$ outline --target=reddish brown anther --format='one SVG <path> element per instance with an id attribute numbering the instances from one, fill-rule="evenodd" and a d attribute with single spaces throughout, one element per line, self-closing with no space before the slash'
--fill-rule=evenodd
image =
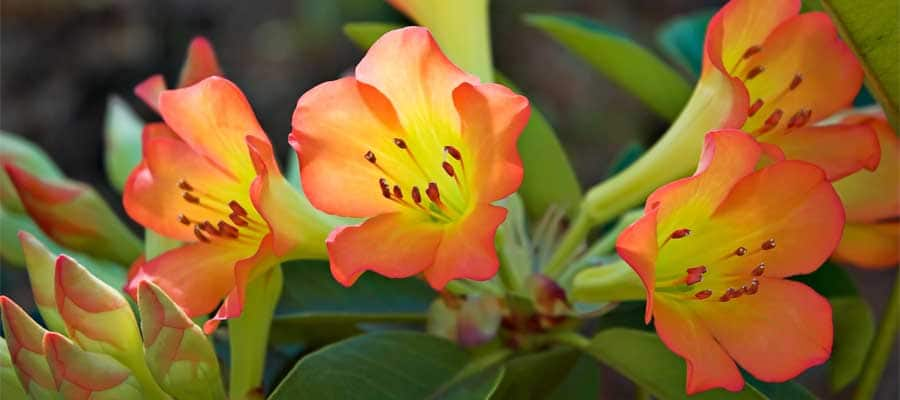
<path id="1" fill-rule="evenodd" d="M 765 263 L 759 263 L 750 273 L 754 276 L 759 276 L 763 275 L 765 271 L 766 265 Z"/>
<path id="2" fill-rule="evenodd" d="M 208 221 L 204 221 L 199 225 L 200 229 L 208 233 L 213 236 L 220 236 L 221 234 L 217 228 L 213 224 Z"/>
<path id="3" fill-rule="evenodd" d="M 431 201 L 435 203 L 440 203 L 440 195 L 438 187 L 435 182 L 430 182 L 426 190 L 426 194 Z"/>
<path id="4" fill-rule="evenodd" d="M 801 84 L 803 80 L 802 75 L 798 73 L 793 78 L 789 86 L 789 90 L 794 90 Z"/>
<path id="5" fill-rule="evenodd" d="M 402 199 L 403 197 L 402 191 L 400 187 L 396 185 L 394 185 L 393 188 L 393 196 L 397 198 L 398 199 Z"/>
<path id="6" fill-rule="evenodd" d="M 762 50 L 762 47 L 758 45 L 755 45 L 750 47 L 743 53 L 742 58 L 747 59 L 758 53 Z"/>
<path id="7" fill-rule="evenodd" d="M 695 298 L 700 299 L 704 299 L 708 298 L 712 295 L 712 291 L 708 289 L 695 293 Z"/>
<path id="8" fill-rule="evenodd" d="M 377 163 L 376 162 L 376 157 L 374 153 L 370 150 L 366 152 L 364 156 L 367 161 L 373 164 Z"/>
<path id="9" fill-rule="evenodd" d="M 696 267 L 692 267 L 687 269 L 686 272 L 689 274 L 703 274 L 707 272 L 707 267 L 705 266 L 698 266 Z"/>
<path id="10" fill-rule="evenodd" d="M 687 236 L 690 235 L 691 231 L 690 229 L 682 228 L 683 229 L 678 229 L 672 232 L 670 236 L 673 239 L 679 239 Z"/>
<path id="11" fill-rule="evenodd" d="M 417 186 L 414 186 L 411 191 L 411 196 L 414 202 L 417 204 L 421 203 L 422 199 L 421 195 L 420 190 Z"/>
<path id="12" fill-rule="evenodd" d="M 699 273 L 689 274 L 691 273 L 689 273 L 685 280 L 686 285 L 693 285 L 702 281 L 703 275 Z"/>
<path id="13" fill-rule="evenodd" d="M 210 243 L 210 239 L 204 235 L 201 229 L 200 225 L 195 225 L 193 230 L 195 237 L 202 242 L 206 243 Z"/>
<path id="14" fill-rule="evenodd" d="M 775 109 L 770 116 L 766 119 L 762 128 L 761 127 L 761 132 L 765 132 L 769 131 L 777 126 L 781 119 L 783 115 L 783 110 L 779 109 Z"/>
<path id="15" fill-rule="evenodd" d="M 244 218 L 239 215 L 233 213 L 229 215 L 230 220 L 236 225 L 239 226 L 244 227 L 248 226 L 248 222 Z"/>
<path id="16" fill-rule="evenodd" d="M 770 238 L 761 245 L 762 250 L 770 250 L 775 248 L 776 244 L 775 239 L 771 238 Z"/>
<path id="17" fill-rule="evenodd" d="M 811 115 L 811 110 L 807 109 L 801 109 L 794 114 L 789 121 L 788 128 L 795 128 L 804 126 L 808 122 Z"/>
<path id="18" fill-rule="evenodd" d="M 179 222 L 185 225 L 190 225 L 191 223 L 190 219 L 183 214 L 179 214 L 178 217 Z"/>
<path id="19" fill-rule="evenodd" d="M 399 138 L 395 138 L 394 137 L 393 142 L 398 148 L 403 149 L 407 149 L 407 145 L 403 139 Z"/>
<path id="20" fill-rule="evenodd" d="M 199 202 L 199 198 L 186 191 L 184 192 L 183 192 L 182 196 L 184 199 L 186 201 L 193 204 L 198 204 Z"/>
<path id="21" fill-rule="evenodd" d="M 239 234 L 239 230 L 235 227 L 230 225 L 223 221 L 219 221 L 217 225 L 219 232 L 226 236 L 230 238 L 238 238 Z"/>
<path id="22" fill-rule="evenodd" d="M 750 286 L 747 288 L 746 292 L 748 295 L 752 295 L 757 293 L 759 288 L 759 282 L 757 279 L 753 279 L 751 282 Z"/>
<path id="23" fill-rule="evenodd" d="M 745 79 L 748 80 L 752 79 L 761 73 L 765 71 L 765 67 L 761 65 L 759 65 L 750 70 L 747 74 Z"/>
<path id="24" fill-rule="evenodd" d="M 447 174 L 451 177 L 455 177 L 455 171 L 452 165 L 448 162 L 444 161 L 442 164 L 442 167 Z"/>
<path id="25" fill-rule="evenodd" d="M 444 151 L 452 157 L 457 160 L 461 160 L 461 154 L 458 149 L 452 146 L 444 146 Z"/>
<path id="26" fill-rule="evenodd" d="M 186 180 L 182 179 L 178 181 L 178 187 L 183 190 L 188 191 L 193 191 L 194 189 Z"/>
<path id="27" fill-rule="evenodd" d="M 734 255 L 738 256 L 742 256 L 746 255 L 748 251 L 745 247 L 741 246 L 742 247 L 738 247 L 734 252 Z"/>
<path id="28" fill-rule="evenodd" d="M 246 210 L 237 202 L 237 201 L 233 200 L 229 202 L 229 206 L 233 213 L 242 217 L 246 217 L 248 215 Z"/>
<path id="29" fill-rule="evenodd" d="M 757 99 L 751 106 L 748 111 L 748 116 L 751 117 L 753 116 L 763 107 L 764 103 L 762 99 Z"/>

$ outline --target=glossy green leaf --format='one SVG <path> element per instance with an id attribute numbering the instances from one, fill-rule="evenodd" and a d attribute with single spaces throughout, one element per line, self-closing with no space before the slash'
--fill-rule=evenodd
<path id="1" fill-rule="evenodd" d="M 843 268 L 831 262 L 827 262 L 811 274 L 794 277 L 790 279 L 801 282 L 813 288 L 820 294 L 828 298 L 850 296 L 858 296 L 858 292 L 852 279 L 848 272 Z"/>
<path id="2" fill-rule="evenodd" d="M 373 273 L 365 273 L 352 287 L 346 288 L 337 283 L 331 275 L 327 262 L 289 262 L 283 265 L 284 277 L 284 291 L 271 330 L 271 340 L 276 343 L 292 343 L 301 342 L 313 347 L 325 344 L 363 332 L 375 325 L 395 324 L 420 326 L 425 320 L 425 312 L 437 294 L 419 279 L 389 279 Z"/>
<path id="3" fill-rule="evenodd" d="M 652 110 L 666 120 L 674 120 L 691 94 L 691 85 L 676 71 L 647 49 L 620 33 L 614 32 L 595 21 L 580 16 L 540 15 L 535 14 L 526 16 L 526 23 L 543 30 L 569 49 L 589 62 L 593 67 L 646 104 Z"/>
<path id="4" fill-rule="evenodd" d="M 528 124 L 519 138 L 518 147 L 525 173 L 519 192 L 525 204 L 529 217 L 537 219 L 552 205 L 562 207 L 572 213 L 580 203 L 582 191 L 570 162 L 552 127 L 540 111 L 532 104 L 532 113 Z M 344 30 L 350 39 L 362 49 L 366 49 L 384 33 L 400 26 L 385 23 L 363 22 L 345 24 Z M 495 77 L 497 82 L 506 86 L 517 92 L 521 93 L 510 80 L 496 70 Z"/>
<path id="5" fill-rule="evenodd" d="M 833 310 L 834 332 L 834 344 L 830 361 L 829 380 L 832 392 L 837 392 L 845 388 L 859 376 L 866 360 L 866 356 L 875 334 L 875 322 L 873 314 L 868 304 L 858 296 L 828 298 Z"/>
<path id="6" fill-rule="evenodd" d="M 104 153 L 106 174 L 111 185 L 121 192 L 130 173 L 139 163 L 142 157 L 142 148 L 141 139 L 144 123 L 140 118 L 124 100 L 114 95 L 108 98 L 104 126 Z"/>
<path id="7" fill-rule="evenodd" d="M 513 359 L 505 363 L 506 376 L 492 398 L 493 400 L 534 399 L 542 399 L 551 394 L 566 379 L 578 360 L 581 353 L 576 350 L 568 348 L 557 348 L 552 350 L 523 355 Z"/>
<path id="8" fill-rule="evenodd" d="M 546 398 L 549 400 L 597 400 L 600 389 L 600 372 L 598 363 L 591 357 L 585 354 L 582 354 L 563 382 Z"/>
<path id="9" fill-rule="evenodd" d="M 900 8 L 895 1 L 870 1 L 862 3 L 857 0 L 822 0 L 822 4 L 835 22 L 842 36 L 862 63 L 866 78 L 866 85 L 873 96 L 882 106 L 895 131 L 900 131 L 900 80 L 900 25 L 897 21 Z"/>
<path id="10" fill-rule="evenodd" d="M 686 372 L 685 361 L 670 351 L 654 333 L 629 329 L 613 328 L 601 332 L 593 338 L 587 351 L 601 361 L 637 384 L 647 389 L 652 395 L 661 400 L 678 399 L 689 399 L 685 392 Z M 749 380 L 742 391 L 735 393 L 728 392 L 722 389 L 716 389 L 693 395 L 690 399 L 787 399 L 807 398 L 808 391 L 795 383 L 769 384 Z"/>
<path id="11" fill-rule="evenodd" d="M 487 399 L 497 387 L 489 376 L 484 379 L 464 379 L 456 383 L 469 386 L 463 389 L 454 389 L 446 384 L 470 363 L 471 358 L 465 351 L 448 341 L 424 334 L 411 332 L 379 332 L 360 336 L 330 345 L 305 357 L 299 361 L 270 396 L 270 400 L 292 399 L 311 396 L 321 400 L 336 399 L 365 399 L 380 398 L 401 400 L 406 399 L 422 400 L 452 394 L 464 394 L 467 399 Z"/>
<path id="12" fill-rule="evenodd" d="M 666 55 L 695 77 L 699 77 L 702 65 L 703 47 L 707 24 L 717 10 L 701 10 L 671 19 L 657 32 L 656 39 L 660 47 Z"/>

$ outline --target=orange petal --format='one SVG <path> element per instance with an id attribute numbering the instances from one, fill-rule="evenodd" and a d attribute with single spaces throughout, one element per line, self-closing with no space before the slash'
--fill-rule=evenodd
<path id="1" fill-rule="evenodd" d="M 686 391 L 689 395 L 715 388 L 723 388 L 730 391 L 738 391 L 744 387 L 744 381 L 736 365 L 722 347 L 702 323 L 698 319 L 694 311 L 674 301 L 666 301 L 659 299 L 653 313 L 655 320 L 655 327 L 662 341 L 675 353 L 684 358 L 687 364 Z"/>
<path id="2" fill-rule="evenodd" d="M 183 198 L 185 190 L 180 188 L 182 181 L 205 193 L 213 192 L 220 196 L 225 196 L 224 201 L 236 200 L 249 206 L 247 189 L 206 159 L 196 153 L 183 141 L 169 137 L 159 132 L 168 130 L 163 123 L 147 124 L 144 132 L 143 147 L 144 158 L 142 163 L 133 171 L 126 182 L 123 197 L 123 205 L 129 216 L 141 224 L 165 236 L 184 241 L 196 241 L 193 231 L 193 223 L 209 220 L 214 223 L 226 216 L 228 212 L 204 207 L 206 200 L 201 198 L 200 204 L 191 204 Z M 186 225 L 181 222 L 181 216 L 187 217 L 190 222 Z"/>
<path id="3" fill-rule="evenodd" d="M 135 95 L 142 100 L 155 111 L 159 112 L 159 95 L 164 91 L 168 89 L 163 76 L 159 74 L 157 74 L 148 78 L 135 86 L 134 91 Z"/>
<path id="4" fill-rule="evenodd" d="M 825 170 L 828 179 L 832 181 L 842 178 L 864 168 L 874 171 L 879 163 L 880 151 L 878 140 L 874 130 L 865 125 L 829 125 L 805 127 L 784 132 L 775 133 L 761 137 L 762 141 L 775 144 L 784 152 L 786 158 L 810 162 Z"/>
<path id="5" fill-rule="evenodd" d="M 898 245 L 900 241 L 900 223 L 893 222 L 867 224 L 863 223 L 849 223 L 845 226 L 842 238 L 840 243 L 832 256 L 834 259 L 850 263 L 861 268 L 895 268 L 900 261 L 900 249 Z"/>
<path id="6" fill-rule="evenodd" d="M 814 123 L 850 105 L 862 85 L 863 72 L 858 62 L 850 50 L 839 38 L 833 23 L 824 13 L 812 12 L 793 17 L 778 27 L 762 45 L 762 51 L 744 63 L 737 75 L 743 77 L 756 67 L 762 66 L 765 70 L 753 78 L 745 80 L 751 103 L 760 98 L 764 104 L 744 125 L 744 131 L 753 132 L 762 127 L 772 114 L 780 110 L 782 114 L 777 126 L 782 129 L 788 126 L 793 116 L 804 110 L 812 111 L 806 124 Z"/>
<path id="7" fill-rule="evenodd" d="M 269 234 L 264 238 L 255 254 L 236 263 L 234 269 L 234 285 L 217 311 L 216 315 L 204 324 L 204 331 L 210 335 L 215 329 L 220 321 L 240 316 L 242 312 L 248 283 L 277 264 L 278 260 L 274 252 L 273 235 Z"/>
<path id="8" fill-rule="evenodd" d="M 196 152 L 207 157 L 233 176 L 248 180 L 252 179 L 253 169 L 246 148 L 245 136 L 251 135 L 269 140 L 259 125 L 247 99 L 237 86 L 224 78 L 211 77 L 186 88 L 166 91 L 159 95 L 160 112 L 167 125 Z"/>
<path id="9" fill-rule="evenodd" d="M 293 115 L 293 130 L 289 140 L 297 152 L 300 165 L 302 187 L 309 200 L 316 208 L 331 214 L 352 217 L 368 217 L 396 210 L 397 204 L 383 198 L 378 181 L 386 175 L 366 160 L 365 156 L 369 150 L 375 154 L 376 162 L 391 171 L 396 163 L 389 157 L 394 151 L 392 138 L 404 136 L 391 103 L 377 89 L 357 81 L 353 78 L 344 78 L 339 80 L 323 83 L 308 91 L 299 99 Z"/>
<path id="10" fill-rule="evenodd" d="M 256 249 L 245 246 L 225 246 L 198 242 L 171 250 L 145 263 L 128 283 L 126 289 L 134 297 L 140 282 L 147 280 L 154 283 L 165 291 L 191 318 L 212 312 L 234 285 L 234 266 L 238 261 L 251 256 Z"/>
<path id="11" fill-rule="evenodd" d="M 897 184 L 900 180 L 900 141 L 884 118 L 853 117 L 850 121 L 845 119 L 844 123 L 865 123 L 875 129 L 881 149 L 881 160 L 875 172 L 861 171 L 837 181 L 834 185 L 840 196 L 847 213 L 847 220 L 851 222 L 874 222 L 895 218 L 900 215 L 900 193 L 897 189 Z"/>
<path id="12" fill-rule="evenodd" d="M 367 84 L 374 86 L 386 96 L 394 106 L 403 127 L 412 132 L 425 129 L 435 132 L 444 130 L 455 131 L 459 128 L 459 118 L 453 103 L 452 91 L 463 82 L 477 84 L 479 79 L 466 73 L 457 67 L 444 55 L 428 30 L 420 27 L 408 27 L 388 32 L 375 42 L 355 69 L 356 79 Z"/>
<path id="13" fill-rule="evenodd" d="M 464 161 L 475 167 L 469 169 L 478 172 L 467 175 L 478 197 L 475 201 L 490 202 L 503 198 L 516 191 L 521 183 L 523 175 L 522 163 L 516 145 L 519 135 L 527 123 L 530 113 L 528 100 L 503 86 L 495 84 L 475 85 L 463 83 L 453 91 L 453 99 L 461 120 L 461 135 L 466 148 L 474 154 L 462 154 Z"/>
<path id="14" fill-rule="evenodd" d="M 746 370 L 758 379 L 768 382 L 783 382 L 795 377 L 808 368 L 825 362 L 831 354 L 833 332 L 830 306 L 827 300 L 805 285 L 791 280 L 761 278 L 757 293 L 726 302 L 714 302 L 704 303 L 704 308 L 696 307 L 696 312 L 721 346 Z"/>
<path id="15" fill-rule="evenodd" d="M 711 62 L 725 73 L 739 62 L 750 47 L 762 45 L 771 32 L 789 18 L 798 14 L 801 4 L 801 0 L 732 0 L 727 3 L 712 19 L 709 23 L 705 42 L 706 62 Z"/>
<path id="16" fill-rule="evenodd" d="M 449 281 L 461 278 L 472 279 L 481 281 L 490 279 L 496 274 L 499 263 L 495 247 L 495 236 L 497 228 L 506 219 L 507 209 L 490 205 L 477 206 L 477 207 L 461 221 L 448 227 L 445 231 L 435 254 L 433 265 L 424 271 L 425 278 L 434 289 L 442 290 Z"/>
<path id="17" fill-rule="evenodd" d="M 328 250 L 332 273 L 337 281 L 346 286 L 352 285 L 364 271 L 369 270 L 391 278 L 405 278 L 422 272 L 434 264 L 435 256 L 441 241 L 443 230 L 441 226 L 429 222 L 423 214 L 398 212 L 380 215 L 369 219 L 360 225 L 337 228 L 331 234 L 327 241 Z"/>
<path id="18" fill-rule="evenodd" d="M 181 71 L 178 86 L 180 88 L 192 85 L 208 77 L 223 74 L 218 63 L 215 52 L 209 40 L 203 37 L 195 37 L 188 48 L 186 58 Z"/>
<path id="19" fill-rule="evenodd" d="M 640 277 L 647 291 L 646 298 L 645 323 L 649 323 L 652 315 L 654 302 L 656 259 L 658 254 L 657 223 L 658 208 L 646 212 L 644 216 L 633 223 L 620 234 L 616 242 L 616 250 L 620 257 L 630 265 Z"/>

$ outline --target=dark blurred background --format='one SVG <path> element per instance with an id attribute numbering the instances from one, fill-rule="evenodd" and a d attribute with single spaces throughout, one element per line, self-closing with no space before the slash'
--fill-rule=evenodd
<path id="1" fill-rule="evenodd" d="M 177 77 L 190 38 L 203 34 L 213 42 L 226 75 L 244 90 L 283 160 L 288 156 L 287 135 L 295 102 L 303 92 L 352 68 L 363 54 L 342 34 L 342 24 L 353 21 L 385 21 L 403 23 L 405 18 L 379 0 L 267 0 L 225 2 L 220 0 L 1 0 L 0 13 L 0 129 L 22 135 L 45 149 L 69 177 L 95 185 L 120 212 L 118 197 L 106 182 L 102 161 L 102 125 L 107 96 L 118 93 L 147 120 L 156 118 L 131 92 L 134 85 L 154 73 L 162 72 L 171 85 Z M 722 5 L 722 0 L 640 0 L 618 1 L 576 0 L 491 0 L 494 63 L 512 79 L 549 118 L 573 162 L 581 182 L 587 186 L 602 180 L 612 159 L 630 142 L 651 143 L 666 127 L 665 122 L 543 34 L 521 23 L 522 14 L 532 12 L 575 12 L 598 20 L 654 48 L 654 35 L 664 22 L 675 15 Z M 871 272 L 854 270 L 854 276 L 880 317 L 895 271 Z M 630 396 L 631 387 L 608 371 L 604 375 L 604 399 Z M 893 360 L 878 398 L 898 399 L 896 349 Z M 805 375 L 816 393 L 826 394 L 824 372 L 821 367 Z"/>

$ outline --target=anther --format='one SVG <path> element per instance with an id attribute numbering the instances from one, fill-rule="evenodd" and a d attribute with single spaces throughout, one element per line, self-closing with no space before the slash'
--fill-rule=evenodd
<path id="1" fill-rule="evenodd" d="M 200 229 L 208 233 L 213 236 L 220 236 L 221 234 L 215 226 L 213 225 L 208 221 L 204 221 L 203 223 L 199 225 Z"/>
<path id="2" fill-rule="evenodd" d="M 200 225 L 195 225 L 193 230 L 195 237 L 202 242 L 207 243 L 211 242 L 209 238 L 205 236 L 201 230 Z"/>
<path id="3" fill-rule="evenodd" d="M 426 190 L 426 194 L 432 202 L 436 203 L 440 203 L 440 195 L 438 187 L 435 182 L 430 182 Z"/>
<path id="4" fill-rule="evenodd" d="M 753 279 L 751 282 L 750 286 L 747 288 L 746 292 L 748 295 L 752 295 L 757 293 L 759 288 L 759 282 L 757 279 Z"/>
<path id="5" fill-rule="evenodd" d="M 178 187 L 183 190 L 188 191 L 193 191 L 194 189 L 186 180 L 182 179 L 178 181 Z"/>
<path id="6" fill-rule="evenodd" d="M 236 225 L 239 226 L 244 227 L 248 226 L 248 222 L 241 216 L 237 214 L 233 213 L 229 215 L 230 220 Z"/>
<path id="7" fill-rule="evenodd" d="M 793 78 L 789 86 L 789 90 L 794 90 L 801 84 L 803 80 L 802 75 L 798 73 Z"/>
<path id="8" fill-rule="evenodd" d="M 707 272 L 707 267 L 705 266 L 698 266 L 696 267 L 692 267 L 687 269 L 686 272 L 689 274 L 703 274 Z"/>
<path id="9" fill-rule="evenodd" d="M 708 289 L 695 293 L 695 298 L 700 299 L 704 299 L 708 298 L 712 295 L 712 291 Z"/>
<path id="10" fill-rule="evenodd" d="M 764 103 L 762 99 L 757 99 L 751 106 L 748 111 L 748 117 L 752 117 L 763 107 Z"/>
<path id="11" fill-rule="evenodd" d="M 411 196 L 414 202 L 417 204 L 421 203 L 422 198 L 421 196 L 420 189 L 416 186 L 414 186 L 411 191 Z"/>
<path id="12" fill-rule="evenodd" d="M 452 146 L 444 146 L 444 151 L 452 157 L 457 160 L 461 160 L 461 154 L 458 149 Z"/>
<path id="13" fill-rule="evenodd" d="M 746 286 L 742 286 L 742 287 L 733 291 L 731 295 L 731 298 L 737 298 L 744 294 L 745 292 Z"/>
<path id="14" fill-rule="evenodd" d="M 377 163 L 376 162 L 376 157 L 374 153 L 370 150 L 366 152 L 364 156 L 367 161 L 373 164 Z"/>
<path id="15" fill-rule="evenodd" d="M 757 45 L 755 45 L 750 47 L 743 53 L 742 58 L 747 59 L 758 53 L 762 50 L 761 46 Z"/>
<path id="16" fill-rule="evenodd" d="M 788 124 L 787 128 L 794 128 L 801 127 L 807 123 L 811 115 L 811 110 L 807 109 L 801 109 L 792 116 Z"/>
<path id="17" fill-rule="evenodd" d="M 246 217 L 248 215 L 246 210 L 245 210 L 237 201 L 233 200 L 229 202 L 229 206 L 233 213 L 237 215 L 242 217 Z"/>
<path id="18" fill-rule="evenodd" d="M 738 256 L 742 256 L 746 255 L 748 251 L 745 247 L 741 246 L 742 247 L 738 247 L 734 252 L 734 255 Z"/>
<path id="19" fill-rule="evenodd" d="M 762 243 L 761 248 L 764 250 L 770 250 L 775 248 L 776 247 L 776 243 L 774 238 L 771 238 Z"/>
<path id="20" fill-rule="evenodd" d="M 718 299 L 722 302 L 728 302 L 731 298 L 729 293 L 727 292 Z"/>
<path id="21" fill-rule="evenodd" d="M 765 263 L 759 263 L 751 272 L 752 275 L 757 277 L 763 275 L 765 271 L 766 265 Z"/>
<path id="22" fill-rule="evenodd" d="M 400 187 L 398 185 L 394 185 L 393 188 L 393 196 L 397 198 L 398 199 L 402 199 L 403 197 L 402 191 Z"/>
<path id="23" fill-rule="evenodd" d="M 199 202 L 199 198 L 186 191 L 182 193 L 182 197 L 188 202 L 194 204 L 198 204 Z"/>
<path id="24" fill-rule="evenodd" d="M 442 167 L 447 174 L 451 177 L 455 177 L 455 171 L 452 165 L 448 162 L 444 161 L 442 164 Z"/>
<path id="25" fill-rule="evenodd" d="M 775 109 L 769 117 L 765 120 L 764 125 L 761 129 L 761 132 L 764 133 L 772 129 L 777 126 L 779 122 L 783 115 L 783 110 L 779 109 Z"/>
<path id="26" fill-rule="evenodd" d="M 190 225 L 191 223 L 190 219 L 183 214 L 179 214 L 178 217 L 179 222 L 185 225 Z"/>
<path id="27" fill-rule="evenodd" d="M 750 70 L 747 74 L 745 79 L 747 80 L 751 80 L 752 79 L 761 73 L 765 71 L 765 67 L 761 65 L 759 65 Z"/>
<path id="28" fill-rule="evenodd" d="M 388 199 L 391 199 L 391 193 L 390 186 L 385 182 L 387 181 L 383 178 L 382 177 L 379 181 L 379 185 L 383 196 Z"/>
<path id="29" fill-rule="evenodd" d="M 691 233 L 691 229 L 681 228 L 683 229 L 678 229 L 672 232 L 670 236 L 673 239 L 679 239 L 687 236 Z"/>
<path id="30" fill-rule="evenodd" d="M 223 221 L 219 221 L 217 225 L 219 232 L 226 236 L 230 238 L 238 238 L 239 234 L 239 230 L 235 227 L 234 227 Z"/>
<path id="31" fill-rule="evenodd" d="M 403 139 L 399 138 L 395 138 L 394 137 L 393 142 L 398 148 L 403 149 L 407 149 L 407 145 Z"/>
<path id="32" fill-rule="evenodd" d="M 689 286 L 698 283 L 702 281 L 703 275 L 700 273 L 692 273 L 694 274 L 689 273 L 687 277 L 685 279 L 685 284 Z"/>

